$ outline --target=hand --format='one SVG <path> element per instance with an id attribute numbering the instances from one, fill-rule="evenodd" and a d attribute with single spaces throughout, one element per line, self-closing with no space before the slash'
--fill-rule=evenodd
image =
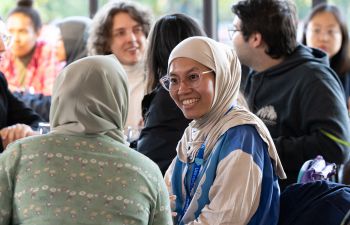
<path id="1" fill-rule="evenodd" d="M 0 134 L 2 141 L 4 149 L 5 149 L 7 145 L 16 140 L 22 138 L 38 134 L 37 132 L 33 131 L 31 127 L 27 125 L 23 124 L 17 124 L 7 127 L 4 128 L 0 130 Z"/>
<path id="2" fill-rule="evenodd" d="M 175 205 L 176 195 L 169 195 L 170 203 L 171 206 L 174 206 Z M 173 217 L 176 217 L 177 215 L 177 213 L 173 211 L 171 213 Z"/>

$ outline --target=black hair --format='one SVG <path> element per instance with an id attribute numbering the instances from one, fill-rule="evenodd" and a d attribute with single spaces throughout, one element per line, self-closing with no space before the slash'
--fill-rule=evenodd
<path id="1" fill-rule="evenodd" d="M 304 44 L 306 44 L 306 30 L 308 25 L 313 18 L 315 16 L 320 13 L 324 12 L 328 12 L 332 14 L 335 18 L 339 25 L 341 31 L 342 39 L 341 47 L 339 51 L 330 59 L 330 66 L 340 77 L 345 75 L 350 69 L 349 43 L 348 30 L 346 20 L 338 7 L 330 4 L 324 3 L 325 4 L 320 4 L 315 7 L 310 13 L 307 17 L 304 23 L 302 42 Z"/>
<path id="2" fill-rule="evenodd" d="M 17 0 L 17 6 L 13 9 L 12 9 L 8 15 L 9 18 L 12 15 L 19 13 L 23 14 L 30 18 L 33 24 L 34 30 L 37 32 L 41 29 L 42 25 L 41 17 L 40 16 L 39 12 L 32 7 L 33 5 L 33 0 Z"/>
<path id="3" fill-rule="evenodd" d="M 167 73 L 167 69 L 168 61 L 169 56 L 174 47 L 183 40 L 189 37 L 194 36 L 206 36 L 205 32 L 197 22 L 192 18 L 184 14 L 176 13 L 177 14 L 166 15 L 160 18 L 154 25 L 150 34 L 149 40 L 149 44 L 146 56 L 148 73 L 147 91 L 153 90 L 159 83 L 160 78 Z"/>
<path id="4" fill-rule="evenodd" d="M 286 0 L 242 0 L 232 6 L 232 11 L 241 21 L 241 25 L 240 29 L 246 42 L 252 34 L 256 32 L 260 33 L 264 42 L 265 42 L 267 46 L 266 53 L 273 58 L 277 59 L 291 54 L 295 49 L 297 45 L 296 35 L 297 31 L 297 23 L 296 8 L 292 1 Z"/>

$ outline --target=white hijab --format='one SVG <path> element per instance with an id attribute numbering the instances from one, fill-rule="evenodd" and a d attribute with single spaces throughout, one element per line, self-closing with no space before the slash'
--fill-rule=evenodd
<path id="1" fill-rule="evenodd" d="M 228 46 L 206 37 L 190 37 L 183 41 L 174 48 L 169 57 L 168 69 L 174 59 L 183 57 L 192 59 L 211 69 L 215 72 L 215 88 L 214 99 L 210 111 L 198 120 L 193 120 L 186 129 L 182 138 L 179 142 L 177 148 L 179 159 L 184 162 L 193 161 L 201 144 L 205 141 L 206 147 L 204 157 L 208 157 L 221 135 L 231 128 L 239 125 L 248 124 L 254 125 L 261 137 L 268 146 L 268 151 L 270 156 L 273 160 L 275 170 L 280 178 L 285 178 L 286 176 L 284 172 L 274 144 L 268 130 L 262 121 L 252 113 L 242 107 L 235 105 L 239 94 L 239 89 L 241 77 L 241 68 L 237 57 L 233 49 Z M 231 110 L 228 110 L 234 105 L 236 106 Z"/>
<path id="2" fill-rule="evenodd" d="M 125 72 L 118 60 L 113 54 L 106 56 L 91 56 L 76 61 L 69 65 L 60 73 L 55 82 L 53 90 L 52 100 L 52 104 L 50 112 L 50 126 L 53 132 L 69 134 L 81 134 L 90 135 L 99 134 L 106 135 L 120 142 L 125 143 L 123 133 L 123 129 L 126 121 L 128 109 L 128 102 L 129 98 L 128 93 L 127 77 Z"/>

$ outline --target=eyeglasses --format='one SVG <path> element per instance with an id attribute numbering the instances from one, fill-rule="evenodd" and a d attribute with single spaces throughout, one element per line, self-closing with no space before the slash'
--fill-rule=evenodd
<path id="1" fill-rule="evenodd" d="M 228 32 L 230 40 L 234 39 L 233 38 L 233 36 L 235 32 L 241 32 L 241 30 L 239 29 L 234 28 L 230 27 L 232 28 L 228 28 Z"/>
<path id="2" fill-rule="evenodd" d="M 4 44 L 7 48 L 11 46 L 12 40 L 12 36 L 8 34 L 0 33 L 0 36 Z"/>
<path id="3" fill-rule="evenodd" d="M 173 92 L 179 90 L 182 81 L 183 82 L 187 85 L 185 86 L 187 86 L 191 88 L 196 88 L 200 85 L 202 77 L 202 75 L 212 73 L 210 72 L 215 72 L 212 70 L 207 70 L 209 71 L 199 72 L 192 72 L 186 75 L 184 80 L 181 80 L 178 76 L 168 75 L 163 76 L 165 77 L 160 78 L 160 82 L 165 89 L 171 92 Z"/>
<path id="4" fill-rule="evenodd" d="M 340 31 L 339 30 L 334 28 L 335 29 L 329 29 L 313 28 L 309 28 L 308 31 L 310 32 L 314 35 L 324 35 L 324 34 L 329 36 L 330 37 L 334 37 L 339 34 L 340 34 Z"/>

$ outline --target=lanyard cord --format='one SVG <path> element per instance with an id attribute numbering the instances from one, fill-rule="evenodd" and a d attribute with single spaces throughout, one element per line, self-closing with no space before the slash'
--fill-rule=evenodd
<path id="1" fill-rule="evenodd" d="M 186 197 L 184 206 L 180 216 L 179 217 L 179 223 L 186 212 L 194 195 L 193 190 L 195 183 L 199 175 L 201 167 L 202 167 L 204 161 L 203 159 L 205 147 L 205 144 L 203 143 L 200 148 L 196 157 L 195 158 L 193 166 L 193 172 L 191 177 L 189 191 L 185 188 L 186 192 Z M 187 170 L 186 174 L 187 172 L 188 174 L 188 167 Z M 189 164 L 187 164 L 187 167 L 189 166 Z"/>

